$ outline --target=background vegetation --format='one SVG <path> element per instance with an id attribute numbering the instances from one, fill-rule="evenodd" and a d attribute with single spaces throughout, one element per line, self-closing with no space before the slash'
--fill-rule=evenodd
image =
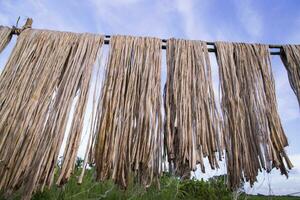
<path id="1" fill-rule="evenodd" d="M 228 200 L 238 196 L 227 189 L 225 182 L 225 176 L 213 177 L 207 181 L 194 179 L 181 181 L 179 178 L 166 174 L 160 178 L 160 189 L 158 189 L 158 184 L 154 183 L 150 187 L 146 189 L 132 179 L 127 190 L 123 190 L 116 185 L 110 180 L 102 182 L 96 182 L 94 179 L 94 169 L 92 168 L 87 170 L 82 185 L 77 185 L 77 178 L 81 171 L 82 160 L 78 159 L 77 161 L 75 173 L 67 184 L 61 187 L 53 186 L 49 189 L 44 190 L 44 192 L 38 192 L 33 197 L 34 200 L 42 200 L 46 199 L 53 200 L 63 200 L 67 199 L 80 200 L 90 199 L 91 200 L 95 199 L 120 200 L 126 199 L 137 200 L 157 200 L 164 199 L 168 200 L 183 199 L 189 199 L 194 200 L 194 199 L 217 200 Z M 250 196 L 240 192 L 237 199 L 262 200 L 260 199 L 287 200 L 295 200 L 300 198 L 296 197 L 276 196 L 271 197 L 263 196 Z M 21 199 L 19 194 L 15 193 L 11 199 Z M 0 200 L 5 199 L 0 193 Z"/>

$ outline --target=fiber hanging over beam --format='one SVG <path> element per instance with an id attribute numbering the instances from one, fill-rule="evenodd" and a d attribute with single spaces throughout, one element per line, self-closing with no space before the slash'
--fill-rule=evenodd
<path id="1" fill-rule="evenodd" d="M 164 94 L 165 102 L 165 138 L 167 149 L 167 153 L 169 165 L 175 167 L 175 174 L 183 176 L 186 171 L 196 170 L 196 164 L 200 164 L 203 173 L 205 171 L 203 158 L 207 156 L 212 169 L 218 168 L 216 153 L 219 152 L 219 159 L 221 159 L 222 147 L 220 140 L 220 136 L 222 132 L 221 119 L 216 106 L 214 95 L 212 82 L 211 69 L 207 47 L 205 42 L 199 41 L 194 41 L 171 39 L 167 41 L 167 81 Z"/>
<path id="2" fill-rule="evenodd" d="M 294 92 L 297 97 L 299 105 L 300 105 L 300 45 L 283 45 L 282 49 L 281 58 L 287 71 L 290 84 Z"/>
<path id="3" fill-rule="evenodd" d="M 83 114 L 86 104 L 86 97 L 93 67 L 98 52 L 104 41 L 103 37 L 91 34 L 78 34 L 66 32 L 62 32 L 35 30 L 23 30 L 18 39 L 16 45 L 0 77 L 0 158 L 1 162 L 0 173 L 0 189 L 8 193 L 21 189 L 23 199 L 30 199 L 32 193 L 52 184 L 54 176 L 54 172 L 62 142 L 66 132 L 67 121 L 73 100 L 77 95 L 78 99 L 75 108 L 76 112 L 73 118 L 69 142 L 66 147 L 62 170 L 60 175 L 59 184 L 64 183 L 69 177 L 74 167 L 74 161 L 78 148 L 78 144 L 82 129 Z"/>
<path id="4" fill-rule="evenodd" d="M 204 158 L 208 158 L 211 169 L 219 168 L 218 160 L 221 160 L 225 151 L 230 188 L 235 189 L 245 180 L 253 184 L 259 171 L 264 169 L 268 171 L 275 167 L 280 169 L 282 174 L 287 174 L 292 165 L 284 150 L 288 143 L 278 115 L 273 76 L 271 70 L 269 48 L 279 48 L 279 46 L 249 44 L 195 41 L 172 39 L 166 40 L 144 37 L 120 36 L 105 37 L 100 35 L 26 29 L 31 27 L 32 20 L 28 19 L 22 28 L 14 28 L 0 27 L 0 54 L 11 38 L 12 34 L 20 35 L 0 78 L 0 189 L 8 194 L 19 190 L 26 200 L 35 192 L 51 186 L 54 181 L 54 174 L 57 170 L 56 185 L 64 185 L 72 174 L 83 131 L 85 113 L 87 113 L 88 95 L 92 80 L 93 66 L 99 51 L 103 44 L 110 44 L 109 60 L 106 64 L 106 72 L 99 101 L 95 91 L 93 103 L 91 129 L 84 161 L 84 168 L 88 162 L 95 164 L 97 180 L 112 179 L 118 184 L 126 188 L 132 175 L 146 187 L 162 174 L 163 158 L 168 158 L 169 166 L 175 167 L 175 175 L 185 178 L 186 173 L 196 169 L 196 164 L 200 164 L 201 170 L 205 172 Z M 300 47 L 288 45 L 283 47 L 282 58 L 288 71 L 291 84 L 299 100 L 299 63 Z M 209 52 L 216 52 L 219 66 L 222 100 L 222 114 L 218 111 L 213 90 Z M 165 112 L 162 116 L 161 74 L 162 49 L 167 49 L 167 81 L 164 93 Z M 64 138 L 67 138 L 61 168 L 55 168 Z M 79 178 L 79 184 L 83 180 L 84 169 Z M 164 125 L 161 116 L 165 117 Z"/>
<path id="5" fill-rule="evenodd" d="M 161 100 L 161 80 L 161 53 L 160 40 L 155 38 L 148 38 L 125 36 L 112 36 L 110 43 L 110 50 L 102 92 L 100 99 L 97 116 L 98 125 L 96 129 L 95 156 L 96 173 L 98 180 L 112 179 L 121 186 L 127 187 L 130 174 L 135 174 L 143 185 L 148 186 L 151 184 L 153 177 L 157 177 L 161 174 L 162 156 L 162 150 L 163 146 L 162 137 Z"/>
<path id="6" fill-rule="evenodd" d="M 231 43 L 217 42 L 216 47 L 222 97 L 221 104 L 223 114 L 225 131 L 224 138 L 226 151 L 227 171 L 229 178 L 229 184 L 231 188 L 235 189 L 239 187 L 241 181 L 250 181 L 251 186 L 255 182 L 259 171 L 265 170 L 269 173 L 273 167 L 279 168 L 282 174 L 288 175 L 288 169 L 292 169 L 292 165 L 284 149 L 288 144 L 288 142 L 282 127 L 280 119 L 278 114 L 274 83 L 269 56 L 268 46 L 256 44 Z"/>

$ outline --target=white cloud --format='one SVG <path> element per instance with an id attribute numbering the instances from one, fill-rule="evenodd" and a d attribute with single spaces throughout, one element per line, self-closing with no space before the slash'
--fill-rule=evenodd
<path id="1" fill-rule="evenodd" d="M 196 6 L 197 1 L 191 0 L 176 0 L 175 7 L 178 12 L 179 13 L 182 20 L 182 21 L 181 25 L 185 34 L 188 39 L 200 39 L 204 40 L 204 39 L 208 40 L 212 38 L 210 33 L 209 35 L 209 27 L 205 21 L 205 20 L 209 19 L 204 17 L 203 17 L 205 13 L 205 9 L 209 7 L 210 4 L 207 2 L 201 1 L 201 7 L 196 7 L 197 5 Z"/>
<path id="2" fill-rule="evenodd" d="M 289 157 L 294 166 L 294 168 L 290 171 L 288 180 L 284 175 L 281 175 L 279 170 L 273 169 L 270 174 L 264 172 L 258 174 L 257 181 L 251 188 L 249 183 L 245 183 L 245 192 L 249 194 L 258 194 L 258 193 L 266 195 L 272 194 L 273 195 L 284 195 L 294 193 L 300 191 L 300 154 L 289 155 Z M 198 169 L 192 175 L 199 179 L 204 178 L 202 179 L 207 180 L 212 177 L 221 175 L 226 174 L 226 165 L 225 161 L 220 162 L 220 169 L 216 170 L 210 170 L 209 163 L 207 159 L 205 159 L 204 162 L 206 169 L 206 173 L 204 174 Z"/>
<path id="3" fill-rule="evenodd" d="M 184 28 L 185 33 L 189 39 L 197 37 L 197 35 L 196 35 L 198 31 L 197 32 L 196 20 L 194 14 L 194 9 L 193 11 L 194 4 L 193 0 L 188 0 L 184 1 L 178 0 L 176 2 L 176 8 L 177 10 L 180 14 L 183 20 L 183 22 L 182 24 Z"/>
<path id="4" fill-rule="evenodd" d="M 252 194 L 256 194 L 258 193 L 268 195 L 270 194 L 275 195 L 285 195 L 293 193 L 298 192 L 300 191 L 300 154 L 295 154 L 289 156 L 292 163 L 293 163 L 294 167 L 290 172 L 289 174 L 289 178 L 288 179 L 284 176 L 280 174 L 279 170 L 273 169 L 271 173 L 270 174 L 264 173 L 260 173 L 258 177 L 258 181 L 254 184 L 253 188 L 250 188 L 249 184 L 246 184 L 245 187 L 246 192 Z"/>
<path id="5" fill-rule="evenodd" d="M 244 1 L 234 0 L 236 8 L 237 16 L 239 18 L 241 25 L 242 26 L 243 26 L 245 30 L 249 35 L 255 39 L 256 38 L 258 38 L 262 35 L 263 31 L 263 21 L 262 17 L 258 11 L 252 5 L 250 0 L 242 0 Z"/>
<path id="6" fill-rule="evenodd" d="M 100 1 L 96 1 L 103 5 L 106 4 L 113 6 L 122 6 L 127 5 L 127 6 L 135 3 L 142 2 L 142 0 L 112 0 L 108 1 L 102 0 L 98 0 Z"/>
<path id="7" fill-rule="evenodd" d="M 274 74 L 275 83 L 276 89 L 276 94 L 278 106 L 279 113 L 282 121 L 284 123 L 290 122 L 297 119 L 300 119 L 299 106 L 295 95 L 292 90 L 288 79 L 287 72 L 279 57 L 272 57 L 272 66 Z"/>
<path id="8" fill-rule="evenodd" d="M 2 13 L 0 13 L 0 24 L 3 25 L 10 25 L 9 22 L 9 17 L 6 15 Z"/>
<path id="9" fill-rule="evenodd" d="M 176 31 L 177 27 L 172 24 L 173 23 L 172 18 L 171 19 L 173 8 L 168 5 L 165 1 L 154 1 L 150 3 L 145 3 L 145 1 L 136 0 L 132 0 L 122 1 L 122 3 L 119 3 L 120 0 L 106 1 L 88 0 L 93 6 L 93 11 L 92 13 L 99 23 L 96 25 L 98 32 L 104 32 L 107 34 L 121 34 L 143 36 L 148 36 L 164 38 L 168 38 L 173 36 Z"/>
<path id="10" fill-rule="evenodd" d="M 24 3 L 18 3 L 11 1 L 6 1 L 0 2 L 1 11 L 6 13 L 5 15 L 10 17 L 0 17 L 3 24 L 10 25 L 14 25 L 16 22 L 18 17 L 21 16 L 21 19 L 18 25 L 22 26 L 25 21 L 27 17 L 33 18 L 33 27 L 57 30 L 72 31 L 76 32 L 81 31 L 81 24 L 77 22 L 76 18 L 71 18 L 67 17 L 65 13 L 60 12 L 56 7 L 56 5 L 52 5 L 51 2 L 44 0 L 29 0 Z"/>
<path id="11" fill-rule="evenodd" d="M 300 36 L 299 32 L 300 26 L 300 13 L 299 15 L 294 17 L 295 21 L 294 22 L 294 26 L 290 26 L 289 28 L 290 30 L 286 33 L 288 34 L 284 34 L 282 38 L 282 43 L 296 44 L 300 44 Z"/>

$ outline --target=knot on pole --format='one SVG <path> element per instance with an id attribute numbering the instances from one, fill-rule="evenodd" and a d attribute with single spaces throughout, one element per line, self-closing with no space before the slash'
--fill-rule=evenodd
<path id="1" fill-rule="evenodd" d="M 28 29 L 32 27 L 33 20 L 31 19 L 33 18 L 27 18 L 27 19 L 24 25 L 20 28 L 17 27 L 17 25 L 12 27 L 12 34 L 14 34 L 18 35 L 23 31 L 26 29 Z"/>

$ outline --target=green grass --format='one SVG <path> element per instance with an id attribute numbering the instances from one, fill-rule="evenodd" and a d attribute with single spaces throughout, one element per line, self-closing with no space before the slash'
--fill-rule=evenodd
<path id="1" fill-rule="evenodd" d="M 166 174 L 160 178 L 160 189 L 158 189 L 157 183 L 152 185 L 146 189 L 138 184 L 132 179 L 127 189 L 128 190 L 123 190 L 116 185 L 112 181 L 96 182 L 94 179 L 94 170 L 87 170 L 82 185 L 77 185 L 77 177 L 81 171 L 77 169 L 75 173 L 67 184 L 61 187 L 53 185 L 50 189 L 46 189 L 42 192 L 35 193 L 32 199 L 37 200 L 63 200 L 68 199 L 77 200 L 94 199 L 121 200 L 125 199 L 140 200 L 157 200 L 164 199 L 168 200 L 185 199 L 226 200 L 232 199 L 232 194 L 226 187 L 223 177 L 213 178 L 208 181 L 198 180 L 187 180 L 181 181 L 177 178 L 170 176 Z M 295 200 L 300 198 L 294 197 L 275 197 L 257 196 L 241 195 L 239 199 L 259 200 L 263 199 L 282 200 Z M 11 199 L 21 199 L 20 194 L 15 193 Z M 0 199 L 5 199 L 1 196 L 0 194 Z"/>
<path id="2" fill-rule="evenodd" d="M 33 197 L 34 200 L 47 199 L 72 199 L 76 200 L 91 199 L 119 199 L 148 200 L 171 199 L 169 200 L 178 199 L 225 199 L 231 199 L 231 194 L 220 180 L 214 180 L 209 182 L 201 180 L 189 180 L 181 181 L 177 178 L 166 175 L 160 178 L 160 191 L 156 183 L 146 189 L 138 184 L 135 184 L 133 180 L 125 191 L 121 189 L 111 181 L 105 181 L 100 183 L 94 181 L 93 170 L 88 170 L 82 184 L 78 186 L 76 177 L 79 172 L 75 174 L 67 184 L 61 188 L 54 186 L 49 190 L 45 190 L 44 192 L 35 194 Z"/>

